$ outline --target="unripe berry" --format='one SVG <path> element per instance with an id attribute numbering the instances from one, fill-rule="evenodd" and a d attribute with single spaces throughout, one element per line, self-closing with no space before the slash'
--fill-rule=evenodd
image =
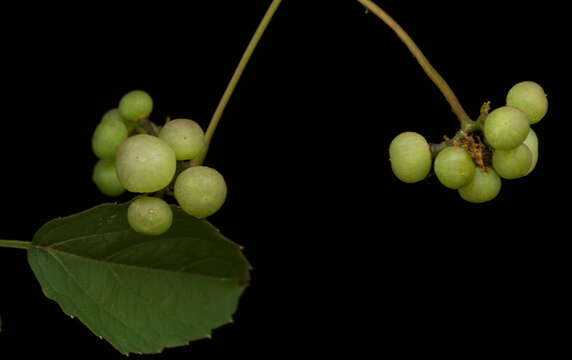
<path id="1" fill-rule="evenodd" d="M 460 196 L 466 201 L 474 203 L 481 203 L 489 201 L 496 197 L 500 191 L 501 187 L 501 179 L 491 167 L 488 167 L 486 171 L 480 167 L 476 167 L 475 175 L 470 183 L 458 189 Z"/>
<path id="2" fill-rule="evenodd" d="M 506 100 L 507 105 L 513 106 L 518 108 L 526 114 L 530 124 L 538 123 L 545 115 L 547 113 L 548 105 L 547 97 L 542 87 L 537 83 L 530 81 L 524 81 L 516 84 L 508 92 Z"/>
<path id="3" fill-rule="evenodd" d="M 159 235 L 167 231 L 172 226 L 173 215 L 170 207 L 162 198 L 143 196 L 132 201 L 128 208 L 127 214 L 128 222 L 134 231 L 146 235 Z"/>
<path id="4" fill-rule="evenodd" d="M 499 176 L 506 179 L 515 179 L 526 175 L 531 166 L 532 158 L 532 154 L 528 147 L 523 143 L 516 148 L 508 150 L 495 150 L 492 159 L 493 167 Z"/>
<path id="5" fill-rule="evenodd" d="M 413 183 L 423 180 L 428 174 L 431 168 L 431 153 L 429 145 L 423 136 L 414 132 L 403 132 L 394 138 L 391 143 L 389 149 L 390 160 L 392 169 L 397 178 L 406 183 Z"/>
<path id="6" fill-rule="evenodd" d="M 144 134 L 141 134 L 130 137 L 124 141 L 117 152 L 116 161 L 116 166 L 118 177 L 122 185 L 129 191 L 143 193 L 158 191 L 169 185 L 174 176 L 176 169 L 176 160 L 174 151 L 162 140 L 154 136 Z"/>
<path id="7" fill-rule="evenodd" d="M 174 119 L 167 122 L 162 128 L 158 137 L 165 141 L 175 152 L 177 160 L 190 160 L 199 154 L 204 145 L 204 133 L 201 127 L 195 121 L 187 119 Z"/>
<path id="8" fill-rule="evenodd" d="M 152 111 L 153 107 L 153 101 L 149 94 L 142 90 L 134 90 L 125 94 L 120 100 L 119 104 L 119 108 L 120 114 L 122 118 L 128 121 L 135 121 L 142 118 L 149 116 Z"/>
<path id="9" fill-rule="evenodd" d="M 476 167 L 470 155 L 462 147 L 454 146 L 449 146 L 439 152 L 434 161 L 434 170 L 437 177 L 442 184 L 447 187 L 453 189 L 457 189 L 465 185 L 472 180 L 476 170 Z"/>
<path id="10" fill-rule="evenodd" d="M 534 169 L 537 163 L 538 159 L 538 138 L 536 134 L 532 128 L 531 128 L 529 133 L 526 139 L 525 139 L 523 143 L 528 147 L 532 154 L 532 159 L 530 167 L 527 173 L 525 174 L 528 175 Z"/>
<path id="11" fill-rule="evenodd" d="M 101 192 L 108 196 L 118 196 L 125 192 L 125 188 L 121 184 L 118 179 L 116 172 L 114 160 L 99 160 L 95 165 L 93 169 L 92 178 L 93 181 Z"/>
<path id="12" fill-rule="evenodd" d="M 121 120 L 113 119 L 108 119 L 110 120 L 100 122 L 96 127 L 92 137 L 92 149 L 94 153 L 99 159 L 110 160 L 114 158 L 118 149 L 120 146 L 128 136 L 128 132 L 126 126 Z"/>
<path id="13" fill-rule="evenodd" d="M 502 106 L 489 113 L 485 120 L 483 130 L 484 135 L 489 144 L 495 149 L 506 150 L 512 149 L 518 147 L 524 140 L 527 136 L 530 128 L 528 120 L 525 113 L 516 107 L 508 106 Z"/>
<path id="14" fill-rule="evenodd" d="M 227 187 L 223 177 L 219 172 L 212 168 L 204 166 L 193 166 L 185 170 L 178 175 L 175 181 L 174 188 L 174 195 L 183 210 L 194 217 L 201 218 L 207 217 L 217 212 L 226 199 L 227 191 Z"/>
<path id="15" fill-rule="evenodd" d="M 124 123 L 127 129 L 128 133 L 132 132 L 133 131 L 135 126 L 135 122 L 126 120 L 125 119 L 121 117 L 120 112 L 118 108 L 114 108 L 109 110 L 102 116 L 101 122 L 103 122 L 111 120 L 118 120 Z"/>

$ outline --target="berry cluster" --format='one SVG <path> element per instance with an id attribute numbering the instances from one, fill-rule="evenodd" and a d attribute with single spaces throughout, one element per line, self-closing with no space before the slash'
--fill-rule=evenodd
<path id="1" fill-rule="evenodd" d="M 506 105 L 498 108 L 488 113 L 488 106 L 483 116 L 475 124 L 473 131 L 480 130 L 484 143 L 479 136 L 460 131 L 453 139 L 449 139 L 439 144 L 429 144 L 423 136 L 414 132 L 403 132 L 393 139 L 389 148 L 389 152 L 392 170 L 399 179 L 407 183 L 422 181 L 430 173 L 432 162 L 434 172 L 441 183 L 448 188 L 457 190 L 464 200 L 475 203 L 481 203 L 494 199 L 500 191 L 502 179 L 515 179 L 527 175 L 535 168 L 538 158 L 538 137 L 530 125 L 539 122 L 547 112 L 548 104 L 546 95 L 541 86 L 531 81 L 523 81 L 513 86 L 509 91 L 506 98 Z"/>
<path id="2" fill-rule="evenodd" d="M 92 135 L 92 149 L 98 160 L 94 167 L 92 179 L 101 192 L 109 196 L 119 196 L 126 191 L 145 194 L 132 201 L 128 209 L 128 222 L 134 230 L 142 234 L 157 235 L 162 234 L 170 228 L 172 221 L 172 209 L 159 195 L 171 194 L 185 212 L 198 218 L 204 218 L 215 213 L 225 201 L 227 189 L 223 176 L 213 168 L 202 166 L 190 166 L 190 160 L 196 157 L 205 145 L 205 136 L 201 127 L 192 120 L 180 118 L 167 121 L 161 128 L 148 120 L 153 108 L 153 99 L 143 90 L 135 90 L 123 95 L 118 106 L 105 113 Z"/>

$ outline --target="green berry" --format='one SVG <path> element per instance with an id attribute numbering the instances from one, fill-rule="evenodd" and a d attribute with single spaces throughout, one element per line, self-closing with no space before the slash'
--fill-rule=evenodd
<path id="1" fill-rule="evenodd" d="M 171 208 L 164 200 L 154 197 L 143 196 L 136 199 L 131 202 L 128 208 L 127 214 L 128 222 L 134 231 L 146 235 L 160 235 L 167 231 L 172 226 L 173 214 Z"/>
<path id="2" fill-rule="evenodd" d="M 390 160 L 392 169 L 397 178 L 406 183 L 413 183 L 423 180 L 428 174 L 431 168 L 431 153 L 429 145 L 423 136 L 414 132 L 403 132 L 394 138 L 391 143 L 389 149 Z"/>
<path id="3" fill-rule="evenodd" d="M 538 123 L 545 115 L 547 113 L 548 105 L 547 97 L 542 87 L 537 83 L 530 81 L 524 81 L 516 84 L 508 92 L 506 100 L 507 105 L 513 106 L 518 108 L 526 114 L 530 124 Z"/>
<path id="4" fill-rule="evenodd" d="M 493 166 L 499 176 L 506 179 L 515 179 L 526 175 L 532 163 L 532 154 L 528 147 L 523 143 L 516 148 L 508 150 L 495 150 L 492 160 Z"/>
<path id="5" fill-rule="evenodd" d="M 529 133 L 527 137 L 524 141 L 523 143 L 528 147 L 532 154 L 532 159 L 530 167 L 527 173 L 525 174 L 528 175 L 534 169 L 537 163 L 538 159 L 538 138 L 536 134 L 532 128 L 531 128 Z"/>
<path id="6" fill-rule="evenodd" d="M 125 188 L 121 184 L 118 179 L 115 168 L 115 162 L 112 160 L 99 160 L 95 165 L 93 169 L 92 178 L 93 181 L 101 192 L 109 196 L 118 196 L 125 192 Z"/>
<path id="7" fill-rule="evenodd" d="M 127 93 L 120 99 L 119 105 L 119 109 L 121 117 L 128 121 L 135 121 L 142 118 L 149 116 L 152 111 L 153 107 L 153 101 L 149 94 L 142 90 L 134 90 Z"/>
<path id="8" fill-rule="evenodd" d="M 92 137 L 92 149 L 95 155 L 100 159 L 110 160 L 114 158 L 118 149 L 127 137 L 128 133 L 126 126 L 122 121 L 115 119 L 111 119 L 105 122 L 101 122 L 97 125 Z"/>
<path id="9" fill-rule="evenodd" d="M 470 155 L 463 148 L 455 146 L 449 146 L 439 152 L 434 161 L 434 170 L 437 177 L 442 184 L 447 187 L 453 189 L 457 189 L 465 185 L 471 181 L 475 173 L 476 167 Z"/>
<path id="10" fill-rule="evenodd" d="M 140 134 L 130 137 L 124 141 L 117 152 L 116 161 L 116 167 L 119 180 L 126 189 L 132 192 L 144 193 L 157 191 L 162 189 L 169 185 L 174 176 L 176 169 L 176 160 L 174 152 L 164 141 L 154 136 L 144 134 Z"/>
<path id="11" fill-rule="evenodd" d="M 530 128 L 528 120 L 525 113 L 516 107 L 508 106 L 502 106 L 489 113 L 485 120 L 483 128 L 483 132 L 488 143 L 495 149 L 506 150 L 512 149 L 518 147 L 524 140 L 528 134 Z"/>
<path id="12" fill-rule="evenodd" d="M 223 177 L 217 170 L 204 166 L 193 166 L 185 170 L 179 174 L 175 181 L 174 188 L 174 196 L 184 211 L 193 216 L 199 218 L 205 218 L 215 213 L 222 205 L 226 199 L 227 191 L 227 187 Z"/>
<path id="13" fill-rule="evenodd" d="M 113 120 L 118 120 L 123 122 L 124 120 L 121 116 L 118 108 L 113 108 L 104 113 L 104 114 L 101 119 L 101 123 L 102 122 Z"/>
<path id="14" fill-rule="evenodd" d="M 125 125 L 128 131 L 128 133 L 131 133 L 134 129 L 135 125 L 135 121 L 128 121 L 121 117 L 120 112 L 118 108 L 114 108 L 109 110 L 102 116 L 101 122 L 103 122 L 115 119 L 116 120 L 122 121 Z"/>
<path id="15" fill-rule="evenodd" d="M 466 201 L 474 203 L 481 203 L 489 201 L 495 198 L 501 190 L 501 179 L 490 166 L 486 170 L 477 166 L 475 175 L 470 183 L 458 189 L 460 196 Z"/>
<path id="16" fill-rule="evenodd" d="M 167 122 L 162 128 L 158 137 L 165 141 L 175 152 L 177 160 L 189 160 L 197 156 L 204 145 L 204 133 L 202 129 L 195 121 L 187 119 L 174 119 Z"/>

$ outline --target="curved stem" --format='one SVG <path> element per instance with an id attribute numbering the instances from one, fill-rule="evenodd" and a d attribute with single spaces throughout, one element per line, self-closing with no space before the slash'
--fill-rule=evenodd
<path id="1" fill-rule="evenodd" d="M 27 249 L 34 247 L 34 245 L 29 241 L 9 240 L 4 240 L 0 239 L 0 247 L 12 248 Z"/>
<path id="2" fill-rule="evenodd" d="M 453 111 L 457 116 L 461 124 L 461 128 L 468 128 L 472 126 L 474 122 L 466 113 L 452 90 L 447 83 L 429 62 L 414 42 L 395 20 L 394 20 L 382 9 L 370 0 L 356 0 L 359 2 L 370 11 L 386 23 L 396 34 L 408 48 L 428 76 L 440 90 L 450 105 Z"/>
<path id="3" fill-rule="evenodd" d="M 234 73 L 225 90 L 205 133 L 205 144 L 200 154 L 191 161 L 191 165 L 201 165 L 205 158 L 213 135 L 226 106 L 253 52 L 264 32 L 271 19 L 281 2 L 281 0 L 273 0 L 250 41 Z"/>

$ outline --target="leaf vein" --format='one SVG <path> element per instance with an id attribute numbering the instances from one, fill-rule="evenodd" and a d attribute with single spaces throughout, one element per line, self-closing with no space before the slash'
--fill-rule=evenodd
<path id="1" fill-rule="evenodd" d="M 111 266 L 109 266 L 110 271 L 111 271 L 120 287 L 123 286 L 124 289 L 134 295 L 134 298 L 143 300 L 147 306 L 153 307 L 153 302 L 148 299 L 144 297 L 139 294 L 134 290 L 128 286 L 124 285 L 119 276 Z M 168 317 L 174 321 L 182 324 L 190 326 L 195 329 L 196 329 L 205 334 L 209 333 L 208 331 L 196 326 L 190 322 L 188 323 L 170 315 L 168 312 L 163 314 Z"/>
<path id="2" fill-rule="evenodd" d="M 249 281 L 246 279 L 226 277 L 218 277 L 211 275 L 192 272 L 179 272 L 175 269 L 155 268 L 148 268 L 142 267 L 138 265 L 119 263 L 108 263 L 104 261 L 72 253 L 67 252 L 57 249 L 49 247 L 38 246 L 35 248 L 45 251 L 49 253 L 60 253 L 64 255 L 76 257 L 80 258 L 86 261 L 121 267 L 155 271 L 162 272 L 174 273 L 183 275 L 188 276 L 194 276 L 203 278 L 207 278 L 213 280 L 218 281 L 235 283 L 237 285 L 246 285 Z"/>
<path id="3" fill-rule="evenodd" d="M 130 228 L 125 230 L 117 231 L 113 231 L 98 233 L 94 233 L 86 235 L 79 236 L 57 242 L 52 243 L 48 245 L 44 245 L 47 247 L 50 247 L 55 249 L 64 245 L 71 242 L 84 240 L 89 239 L 95 237 L 99 237 L 108 235 L 113 234 L 127 233 L 130 232 Z"/>
<path id="4" fill-rule="evenodd" d="M 75 278 L 69 270 L 67 266 L 56 256 L 50 253 L 50 254 L 60 265 L 68 275 L 71 280 L 75 282 L 79 289 L 82 290 L 86 297 L 90 298 L 94 303 L 99 305 L 98 308 L 103 311 L 110 315 L 118 321 L 122 326 L 128 330 L 136 330 L 129 327 L 124 321 L 124 320 L 118 317 L 114 314 L 101 305 L 101 302 L 93 297 L 83 288 L 78 279 Z M 146 341 L 145 337 L 141 335 L 137 330 L 132 332 L 141 339 Z"/>

